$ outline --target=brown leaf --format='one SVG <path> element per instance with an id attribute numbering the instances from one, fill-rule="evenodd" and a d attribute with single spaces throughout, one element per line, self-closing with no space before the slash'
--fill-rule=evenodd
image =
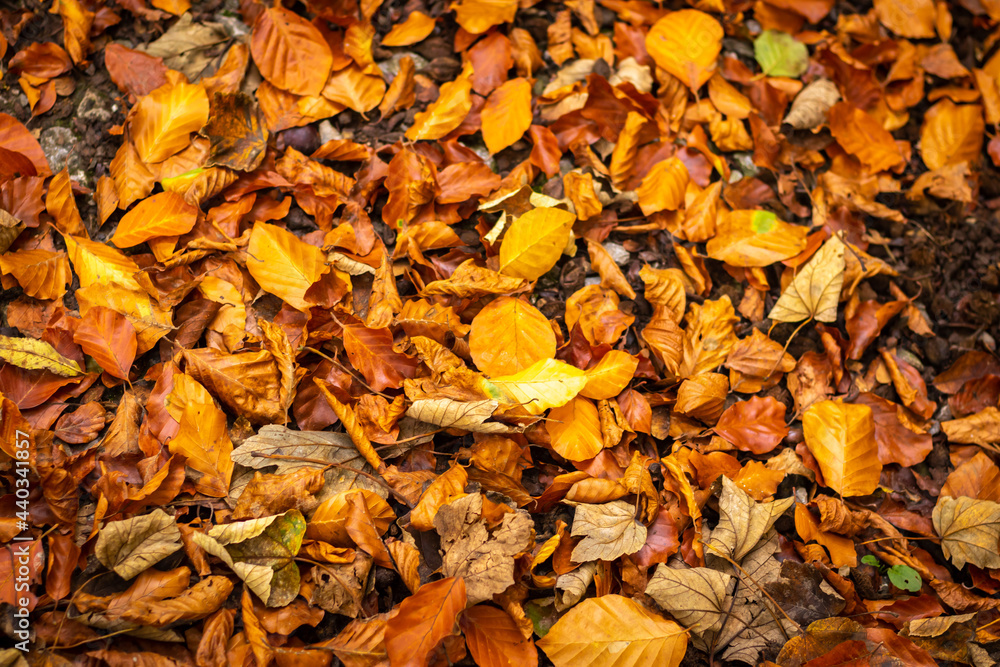
<path id="1" fill-rule="evenodd" d="M 520 510 L 504 515 L 502 523 L 491 530 L 483 519 L 483 494 L 473 493 L 441 506 L 434 518 L 434 526 L 441 539 L 442 573 L 450 577 L 460 577 L 465 581 L 467 597 L 469 605 L 493 599 L 493 595 L 501 593 L 514 583 L 515 557 L 531 549 L 533 520 L 526 511 Z"/>

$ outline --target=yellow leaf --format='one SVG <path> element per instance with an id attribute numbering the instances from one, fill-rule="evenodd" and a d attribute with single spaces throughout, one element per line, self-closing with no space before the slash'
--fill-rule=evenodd
<path id="1" fill-rule="evenodd" d="M 419 531 L 426 531 L 434 529 L 434 518 L 441 507 L 465 495 L 464 489 L 468 481 L 468 475 L 466 471 L 461 465 L 455 464 L 431 483 L 420 497 L 419 501 L 410 514 L 410 524 Z"/>
<path id="2" fill-rule="evenodd" d="M 692 304 L 686 318 L 687 326 L 684 332 L 683 352 L 679 373 L 680 378 L 688 378 L 703 372 L 714 370 L 724 362 L 733 346 L 738 340 L 733 328 L 739 319 L 736 315 L 729 297 L 724 294 L 720 299 L 705 301 L 702 305 Z"/>
<path id="3" fill-rule="evenodd" d="M 188 375 L 174 375 L 174 386 L 171 396 L 182 397 L 183 408 L 177 420 L 180 425 L 177 435 L 167 443 L 171 454 L 179 453 L 187 458 L 187 466 L 201 474 L 195 479 L 195 487 L 201 493 L 214 497 L 225 497 L 229 492 L 229 486 L 234 466 L 231 456 L 233 446 L 228 434 L 226 414 L 216 406 L 212 397 L 200 384 Z"/>
<path id="4" fill-rule="evenodd" d="M 202 84 L 167 83 L 142 98 L 135 108 L 130 124 L 136 149 L 139 157 L 146 164 L 159 163 L 187 147 L 190 142 L 190 134 L 199 130 L 208 122 L 210 108 L 208 97 Z"/>
<path id="5" fill-rule="evenodd" d="M 500 249 L 500 273 L 529 280 L 535 280 L 550 270 L 558 260 L 569 239 L 572 226 L 576 217 L 571 213 L 557 208 L 536 208 L 519 217 L 512 223 L 505 236 Z"/>
<path id="6" fill-rule="evenodd" d="M 13 275 L 28 296 L 38 299 L 59 299 L 66 291 L 66 287 L 72 280 L 69 264 L 66 253 L 35 249 L 27 249 L 0 255 L 0 270 L 5 274 Z"/>
<path id="7" fill-rule="evenodd" d="M 599 414 L 595 405 L 590 401 L 581 397 L 576 397 L 563 406 L 552 408 L 545 426 L 551 440 L 552 449 L 561 456 L 571 461 L 582 461 L 595 457 L 604 447 Z"/>
<path id="8" fill-rule="evenodd" d="M 827 241 L 798 273 L 782 294 L 769 314 L 769 318 L 776 322 L 796 322 L 811 318 L 821 322 L 834 322 L 837 317 L 837 309 L 846 266 L 845 255 L 845 245 L 837 236 Z"/>
<path id="9" fill-rule="evenodd" d="M 471 64 L 467 63 L 461 74 L 456 80 L 443 84 L 440 88 L 439 98 L 424 111 L 416 114 L 413 124 L 406 132 L 405 137 L 411 141 L 440 139 L 459 126 L 468 114 L 472 107 L 471 93 L 472 89 L 471 77 L 473 70 Z"/>
<path id="10" fill-rule="evenodd" d="M 305 311 L 313 305 L 305 299 L 305 292 L 317 281 L 327 269 L 323 252 L 318 248 L 306 243 L 290 232 L 277 226 L 257 221 L 252 231 L 247 252 L 247 269 L 264 290 L 276 295 L 294 308 Z"/>
<path id="11" fill-rule="evenodd" d="M 870 495 L 878 486 L 882 465 L 878 457 L 878 448 L 874 432 L 875 427 L 872 409 L 865 405 L 826 400 L 812 405 L 803 416 L 803 431 L 807 447 L 816 459 L 825 480 L 825 484 L 843 497 Z"/>
<path id="12" fill-rule="evenodd" d="M 596 598 L 587 598 L 572 608 L 556 622 L 545 636 L 537 643 L 556 667 L 608 667 L 612 665 L 656 665 L 660 667 L 677 667 L 685 655 L 687 646 L 687 632 L 680 626 L 629 598 L 618 595 L 606 595 Z"/>
<path id="13" fill-rule="evenodd" d="M 665 210 L 674 211 L 683 206 L 689 178 L 688 169 L 678 157 L 672 157 L 656 164 L 645 177 L 637 191 L 639 205 L 644 215 L 650 215 L 656 212 Z"/>
<path id="14" fill-rule="evenodd" d="M 0 335 L 0 359 L 20 368 L 28 370 L 45 370 L 64 377 L 73 377 L 84 373 L 78 363 L 65 357 L 55 350 L 49 343 L 29 338 L 14 338 Z"/>
<path id="15" fill-rule="evenodd" d="M 669 13 L 654 24 L 646 37 L 646 48 L 657 65 L 671 74 L 693 90 L 697 90 L 711 78 L 716 68 L 716 61 L 721 50 L 724 31 L 718 21 L 706 13 L 691 8 Z"/>
<path id="16" fill-rule="evenodd" d="M 384 47 L 391 47 L 408 46 L 421 42 L 433 32 L 436 23 L 435 19 L 419 11 L 413 11 L 404 22 L 396 25 L 382 39 L 380 44 Z"/>
<path id="17" fill-rule="evenodd" d="M 920 136 L 920 148 L 923 161 L 932 170 L 964 162 L 974 163 L 980 159 L 985 127 L 981 105 L 955 105 L 951 100 L 943 99 L 926 112 Z"/>
<path id="18" fill-rule="evenodd" d="M 795 256 L 805 249 L 808 227 L 790 224 L 780 220 L 771 211 L 739 210 L 719 214 L 716 235 L 707 242 L 706 249 L 709 257 L 737 267 L 764 267 Z"/>
<path id="19" fill-rule="evenodd" d="M 506 82 L 491 93 L 481 112 L 483 140 L 491 154 L 496 154 L 518 141 L 530 127 L 532 119 L 531 100 L 531 84 L 524 78 L 515 78 Z"/>
<path id="20" fill-rule="evenodd" d="M 141 291 L 141 287 L 133 276 L 139 272 L 139 267 L 131 260 L 119 251 L 105 244 L 80 237 L 67 236 L 65 239 L 69 256 L 82 288 L 98 285 L 116 284 L 128 289 Z"/>
<path id="21" fill-rule="evenodd" d="M 937 12 L 933 0 L 874 0 L 875 13 L 881 23 L 891 31 L 902 37 L 913 38 L 935 38 L 935 31 Z"/>
<path id="22" fill-rule="evenodd" d="M 144 200 L 123 216 L 111 240 L 117 246 L 121 248 L 138 245 L 158 236 L 179 236 L 191 231 L 197 221 L 198 209 L 184 201 L 183 197 L 171 192 L 162 192 Z"/>
<path id="23" fill-rule="evenodd" d="M 454 10 L 456 14 L 455 21 L 470 34 L 477 35 L 484 33 L 492 27 L 504 23 L 509 23 L 513 21 L 518 7 L 518 0 L 460 0 L 451 4 L 450 9 Z"/>
<path id="24" fill-rule="evenodd" d="M 469 339 L 469 347 L 472 358 L 479 370 L 491 376 L 497 376 L 516 373 L 529 367 L 537 361 L 556 356 L 556 337 L 548 321 L 542 313 L 528 303 L 515 298 L 503 296 L 493 301 L 480 311 L 472 321 Z"/>
<path id="25" fill-rule="evenodd" d="M 631 380 L 638 365 L 638 359 L 621 350 L 611 350 L 603 356 L 596 366 L 586 371 L 587 383 L 580 393 L 583 396 L 596 400 L 613 398 L 622 392 Z"/>
<path id="26" fill-rule="evenodd" d="M 579 393 L 587 383 L 587 377 L 583 371 L 564 362 L 552 359 L 542 359 L 521 372 L 511 375 L 493 378 L 492 383 L 502 390 L 509 398 L 510 403 L 518 404 L 531 415 L 538 415 L 550 408 L 565 405 Z"/>

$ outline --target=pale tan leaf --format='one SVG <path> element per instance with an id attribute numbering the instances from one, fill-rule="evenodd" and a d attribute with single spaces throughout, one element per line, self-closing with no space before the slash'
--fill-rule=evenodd
<path id="1" fill-rule="evenodd" d="M 785 511 L 795 502 L 793 497 L 786 498 L 767 503 L 758 503 L 728 477 L 722 476 L 723 490 L 719 500 L 720 519 L 710 538 L 709 549 L 723 553 L 738 561 L 751 551 Z"/>
<path id="2" fill-rule="evenodd" d="M 769 314 L 769 318 L 776 322 L 797 322 L 811 318 L 821 322 L 836 322 L 838 304 L 846 266 L 844 243 L 836 236 L 827 241 L 798 273 L 781 296 Z"/>
<path id="3" fill-rule="evenodd" d="M 645 543 L 648 529 L 636 519 L 634 504 L 621 500 L 598 505 L 580 504 L 576 508 L 571 535 L 584 537 L 573 550 L 571 558 L 574 562 L 585 562 L 599 559 L 612 561 L 623 555 L 631 554 L 640 550 Z"/>
<path id="4" fill-rule="evenodd" d="M 680 569 L 673 569 L 661 563 L 647 585 L 645 592 L 682 624 L 692 631 L 701 634 L 718 630 L 727 614 L 729 608 L 726 604 L 727 592 L 733 577 L 729 574 L 703 567 Z"/>
<path id="5" fill-rule="evenodd" d="M 941 546 L 945 556 L 949 557 L 957 568 L 963 568 L 967 562 L 982 568 L 1000 568 L 1000 503 L 964 497 L 957 498 L 943 497 L 938 500 L 933 511 L 932 518 L 935 530 L 941 538 Z"/>
<path id="6" fill-rule="evenodd" d="M 124 579 L 129 580 L 181 548 L 180 532 L 173 518 L 161 509 L 154 509 L 151 513 L 109 523 L 99 533 L 94 553 L 102 563 Z"/>

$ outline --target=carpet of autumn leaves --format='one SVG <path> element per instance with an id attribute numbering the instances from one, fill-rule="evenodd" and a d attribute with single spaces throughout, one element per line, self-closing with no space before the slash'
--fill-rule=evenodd
<path id="1" fill-rule="evenodd" d="M 24 95 L 23 114 L 0 113 L 0 237 L 4 324 L 0 344 L 0 623 L 3 665 L 260 667 L 414 665 L 621 666 L 740 663 L 782 666 L 992 664 L 1000 651 L 1000 363 L 994 354 L 1000 269 L 990 234 L 975 236 L 977 288 L 955 303 L 927 251 L 997 223 L 993 212 L 1000 150 L 1000 4 L 994 1 L 875 0 L 873 6 L 826 0 L 563 0 L 191 2 L 183 0 L 48 0 L 0 10 L 0 95 Z M 37 136 L 62 103 L 104 74 L 123 113 L 101 140 L 115 157 L 79 177 L 51 163 Z"/>

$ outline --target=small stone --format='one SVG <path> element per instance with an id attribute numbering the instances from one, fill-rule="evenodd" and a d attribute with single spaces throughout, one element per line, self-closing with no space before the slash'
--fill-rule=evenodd
<path id="1" fill-rule="evenodd" d="M 64 168 L 68 168 L 70 179 L 89 187 L 91 180 L 85 170 L 82 159 L 76 151 L 77 143 L 81 141 L 80 137 L 70 129 L 62 126 L 53 126 L 43 131 L 39 139 L 39 143 L 53 173 L 57 173 Z"/>
<path id="2" fill-rule="evenodd" d="M 617 265 L 624 266 L 631 260 L 631 254 L 622 245 L 614 242 L 606 242 L 602 245 L 608 252 Z"/>
<path id="3" fill-rule="evenodd" d="M 112 118 L 115 110 L 113 101 L 103 94 L 94 89 L 88 89 L 79 103 L 77 107 L 76 116 L 90 124 L 96 124 L 109 122 Z"/>

